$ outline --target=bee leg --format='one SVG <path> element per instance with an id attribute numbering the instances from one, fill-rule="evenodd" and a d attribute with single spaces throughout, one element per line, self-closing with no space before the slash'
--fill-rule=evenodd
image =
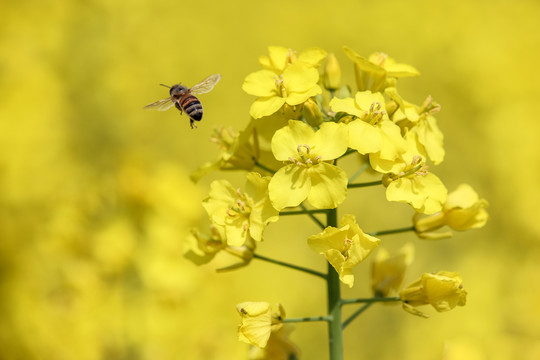
<path id="1" fill-rule="evenodd" d="M 193 119 L 190 119 L 190 125 L 191 129 L 196 129 L 197 127 L 195 124 Z"/>
<path id="2" fill-rule="evenodd" d="M 182 115 L 183 111 L 181 106 L 180 106 L 178 102 L 175 102 L 175 107 L 179 110 L 181 115 Z"/>

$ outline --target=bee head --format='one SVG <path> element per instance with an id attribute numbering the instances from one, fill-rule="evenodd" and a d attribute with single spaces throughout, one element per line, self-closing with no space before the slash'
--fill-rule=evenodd
<path id="1" fill-rule="evenodd" d="M 184 95 L 184 93 L 189 89 L 186 87 L 181 85 L 181 84 L 177 84 L 170 87 L 170 91 L 169 91 L 171 96 L 179 96 Z"/>

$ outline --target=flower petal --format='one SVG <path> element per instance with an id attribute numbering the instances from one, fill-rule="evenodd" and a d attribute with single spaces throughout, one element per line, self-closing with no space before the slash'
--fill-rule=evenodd
<path id="1" fill-rule="evenodd" d="M 283 73 L 283 78 L 284 84 L 288 92 L 304 92 L 317 85 L 319 74 L 317 70 L 306 65 L 298 62 L 287 67 Z"/>
<path id="2" fill-rule="evenodd" d="M 292 106 L 297 105 L 303 103 L 309 99 L 309 98 L 317 95 L 322 93 L 322 90 L 319 85 L 314 85 L 314 86 L 303 92 L 293 92 L 289 93 L 286 99 L 287 104 L 291 105 Z"/>
<path id="3" fill-rule="evenodd" d="M 328 209 L 335 208 L 344 201 L 347 195 L 347 174 L 342 169 L 330 164 L 324 162 L 309 168 L 309 175 L 311 179 L 311 190 L 308 196 L 308 200 L 313 207 L 320 209 Z"/>
<path id="4" fill-rule="evenodd" d="M 379 129 L 369 124 L 362 120 L 358 119 L 348 123 L 349 137 L 349 146 L 362 154 L 374 153 L 379 151 L 382 146 L 382 138 Z"/>
<path id="5" fill-rule="evenodd" d="M 275 209 L 279 211 L 287 207 L 297 206 L 308 197 L 311 187 L 311 180 L 305 168 L 298 166 L 294 164 L 290 164 L 283 167 L 276 172 L 271 179 L 268 187 L 270 200 Z"/>
<path id="6" fill-rule="evenodd" d="M 359 108 L 353 98 L 348 98 L 342 99 L 335 97 L 330 101 L 330 108 L 335 112 L 344 112 L 361 118 L 366 115 L 366 111 Z"/>
<path id="7" fill-rule="evenodd" d="M 309 146 L 313 141 L 315 132 L 311 127 L 301 121 L 290 120 L 287 126 L 276 131 L 272 139 L 271 145 L 272 151 L 276 159 L 280 161 L 286 161 L 291 157 L 296 158 L 298 145 L 308 144 Z"/>
<path id="8" fill-rule="evenodd" d="M 257 99 L 253 103 L 250 108 L 250 114 L 253 118 L 257 119 L 262 117 L 271 115 L 278 111 L 282 107 L 285 102 L 285 99 L 277 96 L 271 97 L 265 97 Z"/>
<path id="9" fill-rule="evenodd" d="M 266 97 L 273 96 L 277 95 L 276 77 L 275 73 L 269 70 L 260 70 L 250 74 L 245 78 L 242 88 L 246 93 L 256 96 L 261 97 Z"/>
<path id="10" fill-rule="evenodd" d="M 336 159 L 337 158 L 345 153 L 347 149 L 348 135 L 348 130 L 346 125 L 342 123 L 326 122 L 320 125 L 320 129 L 315 133 L 313 143 L 313 150 L 320 156 L 323 161 Z"/>

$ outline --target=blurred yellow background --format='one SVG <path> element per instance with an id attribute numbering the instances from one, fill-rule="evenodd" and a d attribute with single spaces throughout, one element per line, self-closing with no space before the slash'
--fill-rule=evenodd
<path id="1" fill-rule="evenodd" d="M 540 46 L 540 4 L 535 1 L 315 1 L 231 2 L 27 0 L 1 3 L 0 26 L 0 359 L 244 359 L 248 346 L 237 341 L 238 316 L 234 306 L 241 301 L 282 302 L 290 317 L 319 315 L 325 312 L 325 288 L 319 279 L 254 260 L 248 268 L 219 275 L 213 271 L 227 260 L 220 259 L 200 268 L 182 258 L 182 244 L 189 227 L 209 224 L 201 204 L 213 179 L 226 177 L 239 186 L 245 183 L 241 174 L 211 174 L 195 185 L 188 180 L 189 173 L 218 154 L 208 139 L 216 125 L 229 125 L 241 130 L 249 120 L 248 110 L 253 98 L 241 91 L 244 76 L 260 68 L 256 58 L 267 53 L 267 45 L 279 45 L 301 50 L 316 45 L 338 56 L 347 83 L 354 84 L 351 65 L 341 48 L 345 44 L 365 56 L 379 50 L 420 70 L 421 77 L 399 80 L 401 95 L 418 104 L 430 93 L 443 107 L 437 118 L 445 136 L 446 160 L 434 170 L 451 191 L 465 181 L 490 203 L 490 220 L 485 228 L 455 235 L 451 240 L 423 242 L 411 234 L 384 236 L 382 245 L 394 251 L 410 240 L 416 245 L 416 258 L 405 279 L 408 283 L 427 271 L 460 271 L 469 294 L 467 306 L 445 313 L 435 313 L 427 320 L 410 316 L 398 306 L 375 305 L 346 329 L 345 344 L 346 359 L 540 359 L 540 214 L 540 127 L 538 117 Z M 306 238 L 319 230 L 308 218 L 287 218 L 269 226 L 260 254 L 323 270 L 323 258 L 307 249 Z M 176 112 L 145 112 L 141 107 L 168 94 L 158 83 L 192 85 L 216 71 L 224 77 L 211 94 L 201 95 L 206 115 L 196 131 L 189 128 L 187 117 Z M 410 225 L 412 210 L 404 204 L 385 204 L 383 188 L 357 189 L 342 209 L 356 214 L 365 232 Z M 297 324 L 292 339 L 302 348 L 302 359 L 327 359 L 325 324 Z M 357 267 L 355 287 L 344 291 L 346 297 L 370 296 L 367 264 Z"/>

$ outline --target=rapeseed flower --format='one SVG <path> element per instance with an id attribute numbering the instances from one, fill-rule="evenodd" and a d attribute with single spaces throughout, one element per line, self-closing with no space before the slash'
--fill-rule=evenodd
<path id="1" fill-rule="evenodd" d="M 294 326 L 290 324 L 283 324 L 283 326 L 278 328 L 272 329 L 271 333 L 265 348 L 263 349 L 256 346 L 251 346 L 248 353 L 248 360 L 290 360 L 299 359 L 300 355 L 300 350 L 297 345 L 292 342 L 289 337 L 294 328 Z"/>
<path id="2" fill-rule="evenodd" d="M 331 122 L 323 123 L 318 131 L 313 130 L 310 126 L 300 121 L 290 120 L 288 125 L 277 131 L 272 139 L 271 145 L 273 154 L 277 160 L 287 163 L 273 175 L 268 187 L 270 200 L 273 206 L 280 211 L 285 208 L 297 206 L 307 199 L 313 207 L 321 209 L 336 207 L 345 200 L 347 192 L 347 176 L 344 171 L 331 163 L 335 159 L 344 154 L 347 149 L 347 131 L 345 125 Z"/>
<path id="3" fill-rule="evenodd" d="M 448 311 L 457 306 L 464 306 L 466 303 L 466 297 L 467 293 L 463 288 L 461 276 L 456 272 L 441 271 L 436 274 L 429 273 L 425 273 L 417 280 L 412 283 L 404 289 L 400 291 L 400 296 L 404 309 L 412 314 L 424 317 L 429 317 L 414 307 L 425 305 L 431 305 L 439 312 Z"/>
<path id="4" fill-rule="evenodd" d="M 478 195 L 470 185 L 465 184 L 461 184 L 458 188 L 449 194 L 445 203 L 441 211 L 430 216 L 422 217 L 418 213 L 414 216 L 413 220 L 416 233 L 422 238 L 433 239 L 437 239 L 443 237 L 446 233 L 434 232 L 445 225 L 456 231 L 463 231 L 471 229 L 483 227 L 488 219 L 488 214 L 485 209 L 489 203 L 484 199 L 480 199 Z"/>
<path id="5" fill-rule="evenodd" d="M 355 74 L 357 85 L 359 91 L 370 90 L 374 92 L 382 91 L 389 86 L 395 86 L 395 81 L 397 78 L 418 76 L 419 72 L 413 67 L 407 64 L 397 63 L 394 59 L 383 53 L 374 53 L 367 59 L 361 56 L 349 47 L 344 46 L 344 50 L 347 56 L 354 62 L 355 70 Z"/>
<path id="6" fill-rule="evenodd" d="M 439 178 L 428 170 L 429 168 L 425 164 L 425 159 L 419 155 L 418 145 L 414 137 L 405 135 L 408 147 L 406 152 L 402 154 L 400 160 L 393 163 L 378 159 L 370 158 L 371 163 L 378 171 L 387 173 L 383 176 L 383 184 L 387 187 L 386 192 L 386 197 L 388 201 L 407 202 L 418 212 L 426 214 L 432 214 L 440 211 L 447 198 L 447 189 Z"/>
<path id="7" fill-rule="evenodd" d="M 202 233 L 197 229 L 191 229 L 186 244 L 186 250 L 183 256 L 197 265 L 202 265 L 207 263 L 213 259 L 220 251 L 224 251 L 240 259 L 240 261 L 232 264 L 223 268 L 217 269 L 217 271 L 226 271 L 236 269 L 248 265 L 252 259 L 255 249 L 255 243 L 252 238 L 248 238 L 246 242 L 241 246 L 232 246 L 228 245 L 225 233 L 225 226 L 211 225 L 209 234 Z"/>
<path id="8" fill-rule="evenodd" d="M 250 108 L 250 115 L 256 119 L 273 114 L 279 110 L 285 105 L 292 107 L 302 104 L 311 97 L 322 93 L 322 90 L 318 84 L 319 78 L 319 72 L 314 68 L 302 62 L 295 62 L 284 69 L 282 74 L 276 75 L 276 73 L 270 70 L 262 70 L 249 74 L 242 85 L 242 89 L 247 93 L 258 97 Z"/>
<path id="9" fill-rule="evenodd" d="M 388 88 L 384 91 L 397 103 L 398 107 L 392 115 L 392 120 L 402 128 L 404 132 L 415 135 L 421 147 L 421 151 L 426 153 L 429 158 L 436 165 L 441 163 L 444 159 L 445 154 L 444 145 L 444 136 L 437 124 L 437 119 L 432 115 L 440 111 L 440 105 L 434 101 L 429 95 L 421 107 L 405 101 L 397 92 L 395 88 Z"/>
<path id="10" fill-rule="evenodd" d="M 282 327 L 282 324 L 285 317 L 285 313 L 283 307 L 278 303 L 278 311 L 273 311 L 270 304 L 267 302 L 243 302 L 236 306 L 238 312 L 242 317 L 238 332 L 239 340 L 251 344 L 260 348 L 265 348 L 272 332 L 277 330 Z"/>
<path id="11" fill-rule="evenodd" d="M 402 137 L 400 128 L 389 119 L 385 107 L 385 102 L 382 94 L 369 91 L 356 92 L 355 98 L 344 98 L 346 99 L 333 98 L 329 104 L 334 112 L 344 112 L 357 118 L 347 123 L 349 134 L 349 146 L 362 154 L 378 153 L 378 158 L 390 161 L 394 161 L 402 153 L 406 150 L 406 145 L 405 141 Z"/>
<path id="12" fill-rule="evenodd" d="M 327 52 L 318 47 L 309 48 L 301 52 L 297 56 L 297 52 L 289 48 L 278 46 L 269 46 L 268 48 L 269 56 L 264 55 L 259 57 L 259 62 L 263 67 L 265 69 L 273 71 L 278 74 L 280 74 L 290 65 L 297 62 L 304 64 L 310 67 L 317 68 L 327 56 Z"/>
<path id="13" fill-rule="evenodd" d="M 367 258 L 380 242 L 380 239 L 374 237 L 366 234 L 361 230 L 357 223 L 354 215 L 344 215 L 341 220 L 340 224 L 340 228 L 327 227 L 322 233 L 308 237 L 308 244 L 312 250 L 324 255 L 328 261 L 338 273 L 341 281 L 350 287 L 354 285 L 354 275 L 351 269 Z"/>
<path id="14" fill-rule="evenodd" d="M 401 285 L 407 268 L 412 262 L 414 255 L 414 248 L 410 243 L 402 247 L 398 253 L 392 256 L 390 254 L 385 248 L 379 248 L 371 265 L 371 286 L 374 296 L 379 297 L 386 297 L 398 290 Z"/>
<path id="15" fill-rule="evenodd" d="M 227 180 L 217 180 L 211 183 L 211 190 L 208 198 L 203 201 L 203 205 L 211 219 L 213 223 L 224 227 L 227 244 L 231 246 L 242 246 L 251 238 L 257 241 L 262 241 L 263 232 L 266 226 L 270 223 L 278 220 L 278 213 L 272 206 L 268 197 L 268 187 L 269 177 L 263 177 L 257 173 L 252 172 L 247 174 L 246 188 L 245 192 L 234 188 Z"/>

